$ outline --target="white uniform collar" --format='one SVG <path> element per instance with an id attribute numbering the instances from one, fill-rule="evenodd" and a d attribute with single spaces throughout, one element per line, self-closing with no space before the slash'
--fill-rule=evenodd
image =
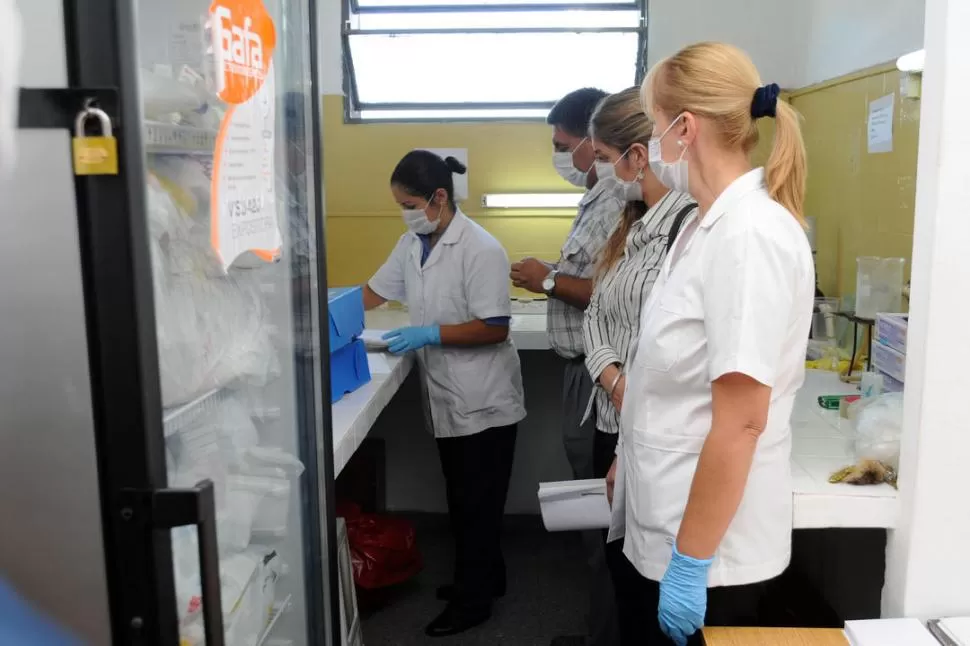
<path id="1" fill-rule="evenodd" d="M 468 222 L 467 218 L 460 209 L 456 207 L 455 213 L 450 224 L 442 235 L 439 244 L 450 245 L 456 244 L 460 239 L 465 228 Z"/>
<path id="2" fill-rule="evenodd" d="M 753 191 L 765 188 L 765 172 L 763 168 L 757 168 L 739 177 L 728 186 L 715 201 L 707 213 L 703 215 L 699 227 L 707 229 L 711 228 L 721 216 L 732 209 L 744 196 Z"/>

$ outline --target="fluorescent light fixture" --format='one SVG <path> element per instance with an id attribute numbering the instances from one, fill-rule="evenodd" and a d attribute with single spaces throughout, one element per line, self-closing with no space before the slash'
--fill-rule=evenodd
<path id="1" fill-rule="evenodd" d="M 897 67 L 899 71 L 909 73 L 920 73 L 924 70 L 925 56 L 925 48 L 918 51 L 903 55 L 897 59 Z"/>
<path id="2" fill-rule="evenodd" d="M 580 193 L 501 193 L 499 194 L 484 194 L 482 200 L 482 206 L 486 208 L 517 208 L 521 209 L 538 208 L 555 208 L 564 209 L 577 207 L 584 194 Z"/>

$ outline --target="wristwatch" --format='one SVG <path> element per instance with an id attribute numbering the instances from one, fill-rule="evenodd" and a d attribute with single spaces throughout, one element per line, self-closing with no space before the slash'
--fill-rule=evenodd
<path id="1" fill-rule="evenodd" d="M 558 270 L 554 269 L 548 274 L 542 282 L 541 286 L 544 292 L 548 296 L 552 296 L 556 285 L 556 278 L 558 274 Z"/>

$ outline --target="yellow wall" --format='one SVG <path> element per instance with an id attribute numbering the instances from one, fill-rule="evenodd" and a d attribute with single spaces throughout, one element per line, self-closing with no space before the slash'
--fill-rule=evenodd
<path id="1" fill-rule="evenodd" d="M 344 124 L 342 96 L 324 96 L 324 180 L 326 196 L 326 231 L 328 262 L 328 282 L 332 285 L 362 284 L 380 266 L 404 230 L 399 210 L 389 193 L 388 180 L 395 165 L 405 153 L 414 148 L 467 148 L 469 160 L 469 199 L 462 204 L 463 211 L 491 232 L 505 247 L 512 261 L 531 255 L 550 260 L 557 259 L 576 210 L 515 211 L 504 209 L 487 210 L 480 206 L 483 193 L 522 192 L 567 192 L 576 190 L 559 178 L 552 166 L 551 129 L 543 123 Z M 759 164 L 765 157 L 772 133 L 768 124 L 754 158 Z"/>
<path id="2" fill-rule="evenodd" d="M 792 93 L 791 102 L 803 115 L 809 166 L 809 173 L 806 215 L 816 217 L 817 266 L 820 286 L 827 295 L 842 296 L 854 294 L 857 256 L 906 257 L 908 278 L 913 239 L 913 221 L 920 103 L 918 99 L 902 99 L 899 95 L 899 74 L 893 66 L 882 66 Z M 891 93 L 896 94 L 893 153 L 869 154 L 867 150 L 867 122 L 869 102 Z"/>
<path id="3" fill-rule="evenodd" d="M 421 147 L 467 148 L 469 160 L 469 199 L 462 204 L 463 212 L 474 218 L 501 241 L 513 260 L 528 255 L 556 259 L 576 211 L 550 211 L 526 212 L 484 209 L 481 205 L 481 194 L 495 192 L 566 192 L 576 190 L 558 177 L 551 164 L 551 129 L 542 123 L 344 124 L 342 97 L 324 96 L 324 178 L 326 195 L 328 278 L 331 285 L 357 284 L 367 280 L 384 260 L 404 230 L 399 208 L 393 201 L 388 186 L 389 177 L 400 158 L 410 150 Z"/>

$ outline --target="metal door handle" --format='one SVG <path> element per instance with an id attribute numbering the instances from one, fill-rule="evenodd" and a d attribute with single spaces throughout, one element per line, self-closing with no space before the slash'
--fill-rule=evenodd
<path id="1" fill-rule="evenodd" d="M 204 629 L 206 646 L 225 646 L 225 638 L 222 612 L 221 589 L 214 490 L 213 481 L 206 479 L 190 489 L 168 489 L 156 491 L 152 496 L 153 524 L 156 528 L 162 529 L 193 525 L 197 526 Z"/>

